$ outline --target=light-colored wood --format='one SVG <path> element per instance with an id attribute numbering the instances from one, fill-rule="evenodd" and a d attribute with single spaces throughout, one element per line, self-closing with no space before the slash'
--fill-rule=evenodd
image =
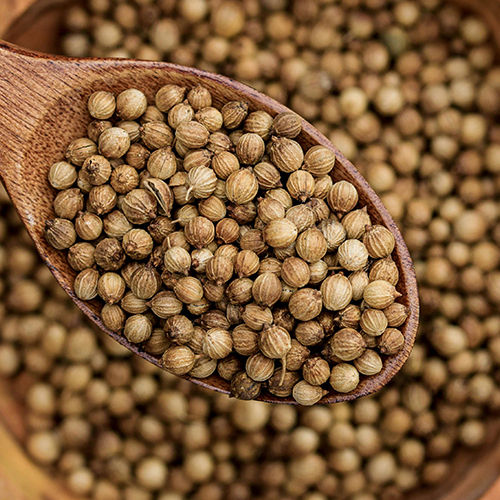
<path id="1" fill-rule="evenodd" d="M 50 248 L 43 236 L 45 221 L 53 217 L 52 201 L 54 194 L 46 179 L 50 165 L 59 160 L 71 140 L 85 134 L 89 119 L 85 102 L 92 91 L 103 89 L 118 92 L 132 86 L 145 90 L 151 101 L 156 90 L 168 83 L 192 86 L 201 83 L 211 91 L 216 106 L 236 98 L 249 103 L 251 109 L 263 109 L 273 115 L 289 109 L 249 87 L 225 77 L 166 63 L 129 60 L 69 59 L 30 52 L 4 42 L 0 42 L 0 65 L 2 76 L 0 83 L 0 174 L 25 226 L 33 239 L 38 251 L 64 289 L 87 316 L 116 340 L 137 354 L 159 366 L 159 359 L 144 352 L 139 346 L 129 343 L 126 338 L 105 328 L 100 319 L 100 305 L 98 301 L 83 302 L 76 297 L 72 287 L 75 274 L 67 263 L 64 253 Z M 409 317 L 402 328 L 405 338 L 404 348 L 396 355 L 385 359 L 382 371 L 376 376 L 363 379 L 356 390 L 345 395 L 331 391 L 321 402 L 328 403 L 350 400 L 369 394 L 381 388 L 394 376 L 406 360 L 414 343 L 418 323 L 419 307 L 416 280 L 413 266 L 408 250 L 396 225 L 378 197 L 352 164 L 321 134 L 305 121 L 299 140 L 305 148 L 319 143 L 335 150 L 337 161 L 333 176 L 335 180 L 346 179 L 354 184 L 360 194 L 360 203 L 367 206 L 373 222 L 387 227 L 395 234 L 396 244 L 394 258 L 400 273 L 398 291 L 403 295 L 401 300 L 409 309 Z M 192 379 L 196 384 L 228 394 L 230 385 L 216 374 L 206 379 Z M 262 401 L 295 403 L 292 398 L 282 399 L 264 393 L 260 397 Z"/>

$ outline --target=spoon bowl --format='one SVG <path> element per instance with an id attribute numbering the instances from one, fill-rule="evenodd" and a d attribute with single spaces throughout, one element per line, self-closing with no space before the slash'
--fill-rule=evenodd
<path id="1" fill-rule="evenodd" d="M 113 338 L 136 354 L 160 367 L 159 359 L 143 351 L 140 346 L 128 342 L 125 337 L 106 328 L 100 318 L 100 303 L 96 300 L 86 303 L 76 297 L 73 288 L 75 273 L 68 264 L 64 253 L 54 249 L 46 242 L 43 234 L 45 221 L 54 217 L 52 205 L 54 192 L 47 180 L 48 171 L 52 163 L 60 160 L 70 140 L 84 136 L 90 119 L 87 110 L 87 97 L 96 90 L 108 90 L 116 93 L 131 87 L 142 89 L 152 103 L 155 91 L 167 83 L 191 87 L 201 83 L 211 92 L 215 105 L 219 106 L 230 100 L 242 100 L 248 103 L 250 111 L 265 110 L 273 116 L 289 109 L 283 105 L 247 86 L 228 78 L 199 70 L 161 62 L 115 59 L 75 59 L 52 56 L 25 50 L 0 40 L 0 167 L 0 175 L 13 202 L 39 253 L 59 283 L 81 310 L 100 328 Z M 332 403 L 354 399 L 379 390 L 396 374 L 410 354 L 417 332 L 419 308 L 416 278 L 409 252 L 395 223 L 378 197 L 354 166 L 313 126 L 304 121 L 302 131 L 297 140 L 305 149 L 319 143 L 333 150 L 338 158 L 332 176 L 334 181 L 347 180 L 358 189 L 360 205 L 366 205 L 373 223 L 384 225 L 394 234 L 396 242 L 393 257 L 401 274 L 397 289 L 402 295 L 400 300 L 409 310 L 407 321 L 401 329 L 405 338 L 404 348 L 397 354 L 384 360 L 383 369 L 378 375 L 363 379 L 355 390 L 344 395 L 331 390 L 320 403 Z M 185 378 L 205 388 L 229 394 L 229 383 L 215 374 L 205 379 Z M 279 398 L 269 394 L 262 394 L 258 400 L 277 403 L 296 403 L 292 398 Z"/>

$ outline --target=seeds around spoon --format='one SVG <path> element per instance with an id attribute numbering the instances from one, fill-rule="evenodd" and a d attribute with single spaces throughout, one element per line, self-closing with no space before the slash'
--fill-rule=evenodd
<path id="1" fill-rule="evenodd" d="M 199 309 L 199 298 L 202 298 L 204 294 L 215 302 L 220 301 L 220 285 L 217 282 L 221 277 L 217 274 L 212 275 L 217 278 L 206 284 L 199 293 L 199 285 L 193 281 L 198 279 L 195 276 L 188 276 L 179 279 L 176 277 L 170 280 L 168 276 L 164 277 L 162 286 L 167 288 L 159 292 L 163 294 L 156 298 L 154 287 L 159 281 L 153 261 L 159 257 L 158 252 L 152 254 L 151 265 L 142 266 L 142 272 L 136 277 L 134 271 L 138 271 L 135 261 L 130 263 L 121 263 L 122 256 L 109 253 L 117 243 L 105 241 L 107 239 L 117 239 L 119 231 L 135 231 L 126 238 L 128 252 L 136 257 L 144 254 L 139 244 L 139 250 L 133 249 L 134 243 L 148 241 L 147 232 L 151 235 L 167 235 L 164 239 L 170 247 L 182 247 L 187 244 L 198 248 L 196 257 L 204 255 L 205 265 L 211 255 L 207 255 L 205 246 L 210 245 L 210 238 L 214 236 L 208 226 L 204 221 L 200 225 L 200 219 L 207 218 L 202 216 L 190 217 L 187 212 L 192 209 L 184 207 L 176 224 L 184 224 L 182 232 L 179 229 L 179 225 L 174 228 L 170 227 L 172 221 L 160 222 L 155 219 L 153 224 L 147 228 L 143 225 L 151 218 L 154 209 L 150 196 L 144 196 L 144 193 L 134 193 L 132 197 L 129 194 L 134 192 L 133 189 L 125 194 L 118 192 L 121 185 L 128 185 L 127 182 L 135 182 L 133 172 L 115 161 L 113 157 L 129 153 L 133 161 L 141 157 L 140 144 L 132 144 L 127 152 L 125 146 L 127 141 L 123 133 L 112 129 L 125 130 L 129 140 L 138 131 L 133 123 L 123 124 L 123 127 L 111 127 L 109 130 L 99 131 L 95 124 L 90 127 L 89 134 L 103 134 L 101 152 L 107 154 L 109 163 L 112 164 L 112 174 L 115 176 L 114 181 L 91 187 L 87 196 L 87 203 L 90 203 L 92 213 L 76 216 L 83 219 L 78 225 L 81 230 L 88 229 L 86 236 L 91 236 L 94 229 L 92 223 L 88 224 L 85 219 L 93 220 L 98 227 L 99 223 L 95 221 L 95 216 L 99 217 L 111 211 L 115 204 L 118 203 L 120 209 L 125 217 L 116 214 L 113 215 L 113 222 L 117 223 L 120 220 L 121 224 L 110 224 L 110 221 L 104 221 L 101 225 L 118 232 L 95 245 L 95 255 L 99 259 L 99 269 L 105 270 L 107 274 L 118 274 L 115 271 L 124 267 L 121 272 L 123 281 L 134 292 L 135 298 L 129 296 L 127 292 L 127 307 L 133 306 L 130 310 L 139 311 L 143 306 L 140 304 L 133 305 L 134 301 L 144 301 L 150 303 L 145 306 L 150 307 L 154 314 L 163 320 L 160 315 L 165 315 L 164 294 L 179 301 L 179 296 L 187 301 L 184 303 L 191 307 L 194 315 L 203 311 Z M 258 185 L 258 190 L 270 190 L 265 197 L 270 197 L 278 201 L 288 210 L 293 208 L 294 215 L 291 219 L 300 227 L 300 236 L 306 232 L 306 235 L 301 240 L 300 253 L 296 255 L 307 262 L 309 260 L 311 284 L 294 292 L 293 287 L 287 285 L 282 290 L 283 300 L 291 301 L 290 304 L 295 305 L 295 311 L 300 321 L 310 321 L 318 315 L 322 308 L 322 300 L 318 301 L 317 295 L 322 293 L 317 288 L 320 288 L 322 272 L 324 272 L 324 265 L 316 262 L 318 251 L 314 242 L 317 242 L 320 230 L 312 227 L 307 228 L 307 222 L 300 213 L 295 214 L 298 207 L 304 207 L 304 205 L 289 206 L 293 203 L 289 193 L 285 189 L 268 187 L 268 183 L 277 182 L 276 174 L 268 165 L 261 165 L 253 170 Z M 188 85 L 189 88 L 194 88 L 201 80 L 210 90 L 215 106 L 220 109 L 229 102 L 249 102 L 251 108 L 269 112 L 272 117 L 278 113 L 286 110 L 278 104 L 265 98 L 245 87 L 212 75 L 207 75 L 196 70 L 184 70 L 167 64 L 129 62 L 128 71 L 134 73 L 134 85 L 139 86 L 138 83 L 144 81 L 148 102 L 153 102 L 153 96 L 150 89 L 152 81 L 161 80 L 165 67 L 171 69 L 168 77 L 174 84 Z M 394 256 L 402 276 L 398 287 L 403 296 L 404 306 L 408 306 L 410 315 L 406 325 L 402 328 L 404 343 L 401 351 L 394 358 L 388 358 L 381 373 L 377 377 L 363 379 L 357 389 L 347 394 L 332 392 L 322 401 L 329 402 L 350 399 L 375 390 L 395 373 L 409 353 L 414 335 L 418 306 L 415 302 L 410 302 L 408 292 L 414 285 L 412 270 L 401 267 L 402 259 L 409 259 L 403 244 L 398 240 Z M 49 260 L 54 273 L 65 288 L 75 298 L 72 289 L 74 273 L 63 259 L 40 239 L 40 224 L 36 223 L 37 219 L 33 216 L 34 201 L 22 198 L 12 189 L 17 184 L 11 180 L 16 177 L 12 168 L 4 170 L 3 176 L 6 179 L 8 188 L 21 211 L 24 221 L 31 221 L 32 226 L 29 229 L 36 239 L 39 250 L 41 250 L 42 256 Z M 289 162 L 286 161 L 286 152 L 292 150 L 300 156 L 299 147 L 306 158 L 309 147 L 314 144 L 324 144 L 332 148 L 318 132 L 305 123 L 297 143 L 289 142 L 295 139 L 286 138 L 286 141 L 279 141 L 280 136 L 274 136 L 274 143 L 277 139 L 279 143 L 276 147 L 269 150 L 269 159 L 272 160 L 259 163 L 268 163 L 275 171 L 278 164 L 282 169 L 277 176 L 289 175 L 302 165 L 297 166 L 296 155 Z M 347 179 L 347 184 L 355 186 L 360 198 L 360 206 L 367 205 L 373 224 L 379 222 L 392 229 L 398 238 L 400 235 L 379 201 L 373 194 L 359 175 L 338 152 L 336 166 L 332 172 L 334 180 Z M 143 348 L 142 344 L 139 348 L 135 345 L 125 341 L 125 338 L 107 331 L 122 343 L 128 345 L 133 350 L 147 359 L 158 364 L 158 354 L 165 348 L 165 336 L 162 330 L 159 332 L 145 321 L 150 319 L 140 311 L 130 316 L 133 318 L 127 328 L 123 327 L 132 339 L 138 342 L 148 341 L 157 354 L 150 355 Z M 248 372 L 240 375 L 235 380 L 240 381 L 241 386 L 233 383 L 233 391 L 242 397 L 259 396 L 259 398 L 272 401 L 291 401 L 283 398 L 288 396 L 283 390 L 282 380 L 295 386 L 299 372 L 288 374 L 294 365 L 286 360 L 287 370 L 284 374 L 277 372 L 265 384 L 273 388 L 274 392 L 280 396 L 275 396 L 263 392 L 259 395 L 257 388 L 263 389 L 259 384 L 263 384 L 250 379 Z M 237 221 L 241 225 L 247 225 L 255 219 L 255 212 L 247 204 L 246 198 L 252 199 L 254 188 L 251 184 L 247 190 L 247 184 L 241 183 L 245 188 L 244 190 L 236 189 L 236 194 L 226 193 L 234 197 L 235 201 L 246 202 L 241 205 L 233 202 L 228 210 L 230 216 L 229 219 Z M 219 359 L 217 369 L 220 377 L 213 376 L 203 379 L 200 384 L 220 390 L 227 391 L 230 385 L 223 380 L 225 376 L 227 379 L 233 378 L 235 367 L 238 367 L 238 359 L 233 356 Z M 201 124 L 208 131 L 208 128 L 201 121 L 195 121 L 196 125 L 187 127 L 173 119 L 177 118 L 175 115 L 171 121 L 178 126 L 174 129 L 188 145 L 204 149 L 201 145 L 205 140 L 207 134 L 199 126 Z M 256 328 L 261 329 L 268 324 L 274 322 L 274 317 L 266 312 L 266 308 L 258 304 L 247 304 L 241 313 L 243 323 L 252 325 L 261 325 Z M 142 140 L 147 150 L 155 150 L 162 146 L 157 140 L 168 140 L 170 125 L 153 126 L 150 124 L 161 120 L 152 120 L 152 122 L 141 124 L 146 131 Z M 78 137 L 74 124 L 77 123 L 80 136 L 89 119 L 80 104 L 74 104 L 74 96 L 66 96 L 65 103 L 71 102 L 72 106 L 78 105 L 78 119 L 72 121 L 67 118 L 67 114 L 64 114 L 64 109 L 58 108 L 52 100 L 52 113 L 66 120 L 67 130 L 75 131 L 67 139 Z M 243 250 L 254 249 L 263 252 L 265 249 L 266 239 L 262 236 L 263 231 L 257 228 L 246 228 L 240 236 L 239 244 Z M 121 281 L 115 279 L 114 276 L 106 276 L 104 281 L 103 276 L 97 276 L 97 281 L 102 280 L 100 288 L 97 284 L 97 292 L 109 300 L 111 298 L 110 305 L 116 296 L 121 294 L 122 284 Z M 172 203 L 174 205 L 176 196 L 185 196 L 191 186 L 187 186 L 189 172 L 177 171 L 169 178 L 169 187 L 175 200 Z M 263 269 L 276 270 L 277 264 L 275 262 L 294 256 L 292 248 L 281 247 L 278 238 L 277 246 L 273 247 L 274 257 L 265 257 L 260 264 Z M 127 66 L 126 61 L 106 61 L 106 74 L 109 76 L 109 84 L 104 88 L 108 91 L 115 88 L 123 89 L 124 82 L 120 82 L 120 85 L 114 80 L 114 75 L 117 75 Z M 86 159 L 85 155 L 92 149 L 91 143 L 95 144 L 91 139 L 84 140 L 83 147 L 78 143 L 69 148 L 69 154 L 77 167 L 82 167 Z M 156 207 L 163 204 L 162 210 L 168 211 L 170 201 L 159 203 L 153 192 L 157 195 L 161 186 L 155 179 L 140 178 L 141 186 L 137 190 L 152 194 L 156 201 Z M 197 164 L 207 160 L 203 160 L 203 151 L 189 152 L 187 145 L 177 140 L 174 153 L 185 157 L 186 164 L 189 164 L 189 153 L 192 153 L 195 157 L 191 162 L 199 168 L 205 165 Z M 50 149 L 50 157 L 44 148 L 36 151 L 40 154 L 36 159 L 45 158 L 45 173 L 48 166 L 57 160 L 61 160 L 61 147 L 59 144 L 57 148 L 53 146 Z M 74 299 L 83 310 L 92 317 L 93 320 L 102 325 L 98 315 L 101 307 L 95 302 L 83 303 L 78 299 Z M 252 148 L 249 152 L 240 146 L 240 155 L 245 161 L 253 161 L 253 158 L 260 155 L 260 143 L 257 139 L 249 141 L 250 146 L 257 145 L 257 155 Z M 79 243 L 80 247 L 87 250 L 81 256 L 69 255 L 70 263 L 82 258 L 82 265 L 90 258 L 89 253 L 92 253 L 87 239 Z M 193 327 L 196 333 L 193 336 L 200 341 L 204 331 L 219 327 L 216 320 L 215 323 L 211 320 L 202 325 Z M 224 144 L 229 144 L 220 132 L 207 132 L 215 148 L 223 148 Z M 311 203 L 311 209 L 315 218 L 322 217 L 326 209 L 329 210 L 327 203 Z M 306 196 L 311 184 L 310 178 L 306 176 L 305 189 L 297 188 L 290 182 L 291 190 L 294 196 Z M 320 310 L 308 320 L 308 316 L 312 312 L 305 310 L 303 300 L 292 300 L 295 296 L 311 300 L 310 304 Z M 59 229 L 63 229 L 63 232 L 69 227 L 66 222 L 49 223 L 49 232 L 58 234 Z M 189 252 L 193 261 L 192 268 L 196 273 L 207 273 L 203 271 L 203 263 L 194 258 L 194 253 Z M 91 269 L 82 269 L 86 282 L 89 280 L 92 285 L 96 279 L 96 273 Z M 240 106 L 233 104 L 229 108 L 229 116 L 234 120 L 234 117 L 241 113 Z M 214 173 L 231 167 L 227 161 L 217 163 L 217 167 L 213 169 Z M 98 73 L 103 62 L 88 61 L 89 67 Z M 234 321 L 236 312 L 231 303 L 226 307 L 231 312 L 226 321 Z M 225 260 L 234 257 L 232 250 L 219 250 Z M 348 308 L 342 312 L 342 318 L 339 317 L 337 321 L 355 316 Z M 329 183 L 322 182 L 323 193 L 320 194 L 326 198 L 329 192 Z M 72 61 L 56 60 L 56 67 L 58 64 L 63 67 L 66 65 L 71 66 Z M 332 328 L 332 323 L 337 330 L 339 325 L 333 322 L 335 318 L 329 318 L 330 325 L 326 322 L 327 328 Z M 120 174 L 124 174 L 123 179 L 130 180 L 121 183 L 117 181 L 118 174 L 115 174 L 117 170 Z M 333 271 L 338 271 L 338 262 L 328 262 Z M 39 212 L 47 215 L 44 217 L 49 218 L 50 208 L 45 207 Z M 250 364 L 250 371 L 253 375 L 255 371 L 255 366 L 260 366 L 255 362 Z M 48 195 L 50 191 L 44 186 L 36 189 Z M 80 202 L 78 196 L 69 197 L 77 206 Z M 125 112 L 126 119 L 134 116 L 134 111 Z M 85 101 L 93 93 L 89 90 L 82 98 Z M 107 288 L 118 285 L 118 294 Z M 294 346 L 298 348 L 297 343 L 300 344 L 293 338 L 290 351 Z M 201 193 L 205 185 L 210 186 L 210 181 L 201 184 Z M 132 97 L 141 97 L 137 92 L 129 93 Z M 242 175 L 241 172 L 246 172 L 247 169 L 241 169 L 234 174 Z M 73 65 L 72 69 L 78 74 L 78 65 Z M 207 372 L 201 369 L 195 373 L 202 375 Z M 97 169 L 97 179 L 102 173 L 99 168 Z M 204 363 L 207 370 L 213 363 Z M 145 283 L 148 284 L 147 290 L 140 286 Z M 141 71 L 133 71 L 143 64 Z M 195 293 L 193 300 L 190 298 L 189 293 Z M 205 348 L 206 351 L 213 354 L 213 350 Z M 205 210 L 205 208 L 197 207 L 199 211 Z M 109 267 L 109 270 L 105 269 L 100 264 Z M 284 235 L 285 243 L 289 235 Z M 241 185 L 238 183 L 233 184 L 233 187 Z M 26 62 L 21 56 L 20 62 Z M 61 90 L 59 97 L 65 93 Z M 309 258 L 308 252 L 313 251 Z M 231 172 L 226 178 L 226 184 Z M 221 183 L 216 179 L 216 185 Z M 166 318 L 171 313 L 167 311 Z M 333 363 L 339 363 L 334 358 Z M 22 151 L 26 151 L 21 144 Z M 12 161 L 5 164 L 12 165 Z M 66 245 L 67 241 L 64 241 L 62 245 Z M 132 123 L 134 120 L 125 120 Z M 285 171 L 292 168 L 291 172 Z M 161 87 L 158 84 L 155 89 Z M 166 163 L 166 169 L 170 163 Z M 137 226 L 131 228 L 128 225 Z M 316 380 L 308 376 L 310 380 Z M 193 194 L 194 188 L 189 195 Z M 75 218 L 75 229 L 77 226 Z M 167 310 L 169 302 L 167 299 Z M 29 56 L 24 55 L 28 60 Z M 286 318 L 281 320 L 286 322 Z M 203 341 L 201 342 L 203 351 Z M 290 146 L 286 148 L 283 145 Z M 293 328 L 291 329 L 293 337 Z M 308 164 L 304 161 L 305 166 Z M 90 297 L 93 292 L 88 295 Z"/>

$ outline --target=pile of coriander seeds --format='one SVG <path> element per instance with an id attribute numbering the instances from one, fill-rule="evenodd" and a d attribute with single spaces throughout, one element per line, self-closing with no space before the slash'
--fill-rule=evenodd
<path id="1" fill-rule="evenodd" d="M 335 152 L 319 144 L 304 151 L 297 139 L 302 130 L 301 119 L 290 111 L 273 117 L 264 111 L 250 112 L 244 101 L 229 101 L 219 108 L 212 106 L 212 94 L 201 84 L 190 89 L 169 83 L 157 91 L 152 105 L 141 90 L 130 88 L 115 95 L 106 91 L 96 91 L 88 98 L 88 137 L 75 139 L 67 147 L 66 160 L 55 163 L 49 170 L 49 183 L 59 191 L 53 200 L 56 218 L 46 222 L 46 239 L 54 248 L 67 251 L 68 263 L 77 273 L 74 283 L 75 296 L 86 301 L 98 297 L 104 304 L 100 312 L 104 325 L 161 359 L 163 367 L 175 375 L 206 378 L 215 373 L 230 383 L 232 396 L 253 400 L 266 390 L 277 397 L 292 397 L 300 404 L 313 405 L 331 390 L 347 394 L 357 387 L 361 377 L 375 376 L 383 369 L 383 358 L 399 353 L 406 341 L 399 328 L 408 317 L 405 306 L 396 302 L 399 272 L 391 256 L 396 241 L 386 227 L 372 224 L 366 207 L 360 207 L 357 189 L 347 181 L 332 182 L 331 172 L 335 167 Z"/>

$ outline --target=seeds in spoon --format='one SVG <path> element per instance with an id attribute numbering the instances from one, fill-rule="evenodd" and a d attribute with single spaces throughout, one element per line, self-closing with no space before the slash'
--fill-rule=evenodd
<path id="1" fill-rule="evenodd" d="M 49 183 L 59 191 L 53 202 L 57 218 L 47 222 L 46 240 L 57 249 L 68 249 L 68 263 L 78 274 L 74 282 L 75 294 L 82 300 L 99 299 L 104 305 L 101 316 L 106 327 L 122 332 L 129 342 L 143 344 L 145 351 L 161 359 L 165 370 L 201 379 L 215 374 L 231 383 L 231 394 L 247 400 L 267 390 L 277 397 L 292 397 L 301 404 L 314 404 L 329 390 L 352 391 L 360 377 L 374 376 L 381 370 L 379 353 L 387 357 L 398 353 L 404 344 L 402 330 L 408 310 L 397 302 L 398 269 L 391 257 L 395 239 L 387 228 L 373 224 L 366 207 L 360 206 L 357 188 L 345 179 L 334 183 L 330 176 L 336 161 L 335 153 L 323 146 L 301 147 L 302 120 L 288 111 L 275 117 L 261 110 L 248 113 L 248 105 L 240 100 L 219 104 L 204 86 L 186 88 L 169 84 L 158 90 L 153 106 L 140 89 L 126 89 L 116 97 L 107 91 L 93 93 L 87 105 L 94 120 L 88 130 L 89 137 L 73 140 L 66 152 L 67 161 L 54 164 L 49 171 Z M 339 360 L 357 364 L 338 367 Z"/>

